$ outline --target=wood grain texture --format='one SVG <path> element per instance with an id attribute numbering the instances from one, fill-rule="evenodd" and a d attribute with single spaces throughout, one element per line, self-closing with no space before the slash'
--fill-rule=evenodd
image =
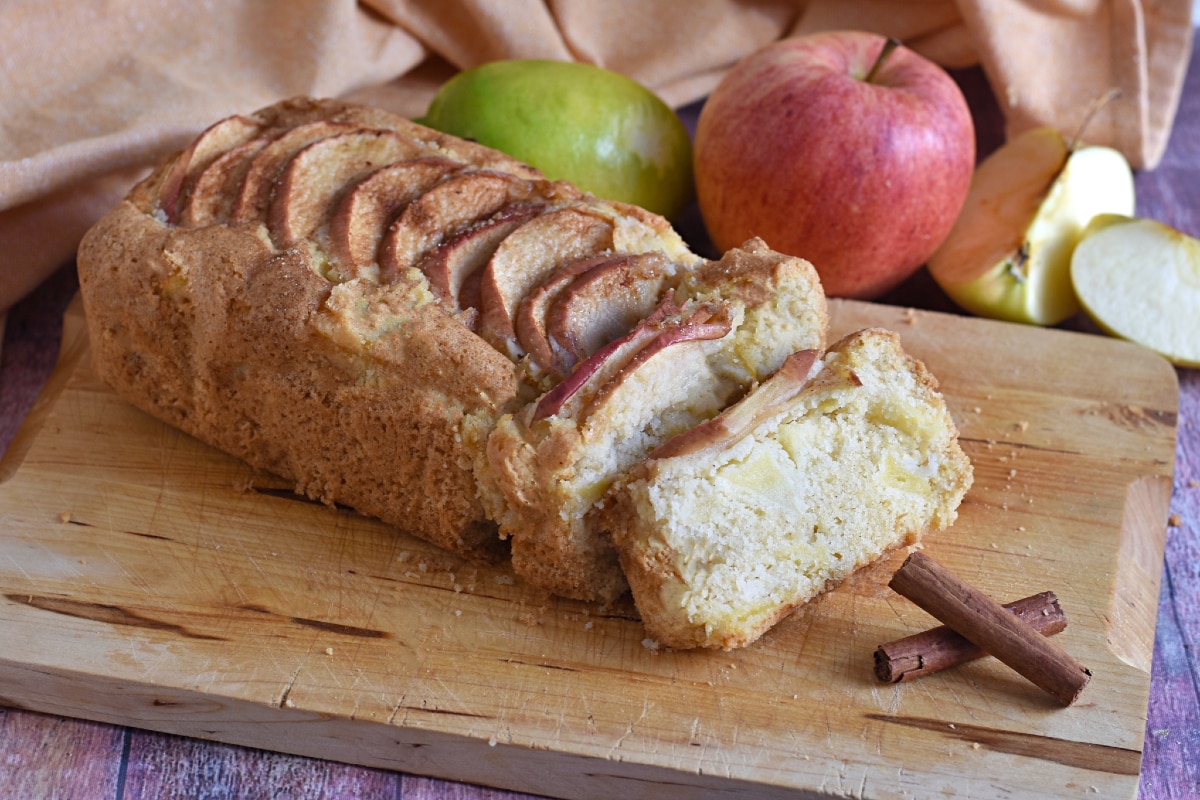
<path id="1" fill-rule="evenodd" d="M 5 796 L 15 798 L 99 798 L 118 797 L 121 786 L 121 757 L 128 733 L 114 726 L 37 714 L 8 712 L 0 716 L 0 744 L 0 782 Z"/>
<path id="2" fill-rule="evenodd" d="M 1178 370 L 1180 382 L 1180 425 L 1171 508 L 1172 526 L 1168 526 L 1152 678 L 1154 688 L 1149 703 L 1140 798 L 1180 800 L 1196 796 L 1200 786 L 1200 566 L 1200 454 L 1200 370 Z M 1193 52 L 1187 75 L 1182 100 L 1165 157 L 1157 170 L 1136 175 L 1137 214 L 1160 220 L 1191 235 L 1200 237 L 1200 52 Z"/>
<path id="3" fill-rule="evenodd" d="M 1174 490 L 1171 503 L 1171 523 L 1168 527 L 1152 676 L 1154 689 L 1149 705 L 1140 798 L 1192 798 L 1200 785 L 1200 370 L 1181 370 L 1181 421 Z M 1200 209 L 1200 197 L 1194 207 Z"/>
<path id="4" fill-rule="evenodd" d="M 382 798 L 400 796 L 401 776 L 387 771 L 364 769 L 328 761 L 302 760 L 272 752 L 257 750 L 243 750 L 236 761 L 226 758 L 213 758 L 210 743 L 195 739 L 134 731 L 131 736 L 123 796 L 131 798 L 157 798 L 179 796 L 181 787 L 220 786 L 224 796 L 239 798 L 288 798 L 305 796 Z"/>
<path id="5" fill-rule="evenodd" d="M 888 326 L 939 376 L 978 476 L 955 528 L 929 540 L 929 552 L 994 597 L 1054 587 L 1073 622 L 1060 642 L 1097 673 L 1086 700 L 1066 712 L 995 662 L 974 664 L 906 686 L 882 688 L 870 674 L 875 645 L 928 626 L 929 618 L 882 588 L 895 563 L 857 577 L 782 624 L 756 646 L 730 654 L 649 650 L 632 608 L 618 604 L 605 608 L 551 598 L 525 587 L 504 567 L 478 568 L 355 514 L 302 501 L 279 483 L 133 410 L 90 374 L 81 320 L 68 314 L 61 365 L 50 383 L 59 393 L 36 411 L 8 451 L 0 491 L 0 675 L 8 697 L 22 707 L 345 762 L 555 795 L 689 796 L 727 790 L 782 797 L 797 791 L 882 797 L 898 789 L 920 794 L 947 780 L 982 796 L 1058 797 L 1072 786 L 1101 786 L 1109 796 L 1131 796 L 1137 784 L 1161 550 L 1174 449 L 1176 377 L 1165 362 L 1131 345 L 1097 337 L 842 301 L 833 305 L 834 335 L 869 324 Z"/>

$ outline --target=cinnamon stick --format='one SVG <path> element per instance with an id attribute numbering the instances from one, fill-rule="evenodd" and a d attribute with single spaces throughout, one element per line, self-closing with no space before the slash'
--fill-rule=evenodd
<path id="1" fill-rule="evenodd" d="M 913 552 L 889 582 L 891 588 L 909 599 L 981 649 L 1008 665 L 1064 705 L 1069 706 L 1077 699 L 1091 678 L 1091 672 L 1054 643 L 981 592 L 968 585 L 943 566 L 921 552 Z"/>
<path id="2" fill-rule="evenodd" d="M 889 683 L 903 682 L 934 673 L 986 656 L 987 652 L 944 625 L 880 645 L 875 652 L 875 673 L 879 680 Z M 1054 592 L 1047 591 L 1003 605 L 1004 609 L 1020 618 L 1044 636 L 1056 635 L 1067 627 L 1067 620 Z"/>

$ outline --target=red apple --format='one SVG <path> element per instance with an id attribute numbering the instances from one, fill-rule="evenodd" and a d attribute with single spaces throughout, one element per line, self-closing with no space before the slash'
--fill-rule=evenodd
<path id="1" fill-rule="evenodd" d="M 948 234 L 966 198 L 975 159 L 974 129 L 968 105 L 956 83 L 941 67 L 893 41 L 866 32 L 829 32 L 781 40 L 745 58 L 729 72 L 702 108 L 696 130 L 695 165 L 698 198 L 704 221 L 714 244 L 724 251 L 756 235 L 776 250 L 808 259 L 815 265 L 828 295 L 873 299 L 918 270 Z"/>

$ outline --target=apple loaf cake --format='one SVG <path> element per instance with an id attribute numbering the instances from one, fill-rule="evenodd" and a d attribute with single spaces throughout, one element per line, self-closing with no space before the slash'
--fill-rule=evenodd
<path id="1" fill-rule="evenodd" d="M 554 373 L 526 356 L 515 328 L 522 293 L 560 265 L 590 258 L 647 253 L 664 277 L 698 261 L 666 221 L 641 209 L 596 199 L 496 151 L 428 129 L 384 111 L 331 100 L 295 99 L 217 122 L 133 189 L 127 198 L 90 230 L 80 245 L 78 267 L 97 374 L 135 405 L 254 466 L 290 479 L 304 495 L 355 508 L 469 558 L 492 560 L 507 553 L 479 499 L 463 419 L 492 419 L 534 398 Z"/>
<path id="2" fill-rule="evenodd" d="M 698 258 L 664 219 L 639 208 L 597 198 L 493 150 L 425 128 L 388 112 L 337 101 L 299 98 L 219 121 L 158 167 L 84 236 L 77 260 L 96 373 L 135 406 L 254 466 L 286 478 L 304 495 L 355 509 L 470 559 L 508 558 L 525 581 L 561 595 L 608 600 L 631 587 L 650 631 L 676 646 L 744 644 L 789 608 L 924 527 L 947 524 L 970 476 L 930 377 L 881 333 L 865 334 L 825 354 L 826 300 L 812 265 L 751 240 L 714 261 Z M 776 452 L 798 444 L 814 425 L 834 440 L 810 446 L 814 458 L 845 439 L 847 460 L 831 466 L 837 485 L 797 482 L 817 465 L 787 465 Z M 737 468 L 770 461 L 778 472 L 762 467 L 761 520 L 734 490 Z M 720 433 L 765 401 L 786 405 L 782 422 L 734 437 Z M 803 547 L 769 515 L 788 505 L 808 509 L 802 528 L 828 543 Z M 737 535 L 762 541 L 719 567 L 716 553 Z M 800 352 L 821 367 L 794 392 Z M 710 457 L 729 473 L 713 483 Z M 763 571 L 778 574 L 779 587 L 759 579 Z M 688 512 L 682 486 L 699 507 Z"/>
<path id="3" fill-rule="evenodd" d="M 753 641 L 789 612 L 895 548 L 915 543 L 924 530 L 948 527 L 972 481 L 971 467 L 957 441 L 957 431 L 934 379 L 922 364 L 904 353 L 894 332 L 869 328 L 844 338 L 825 351 L 795 352 L 775 375 L 717 416 L 670 439 L 621 477 L 604 499 L 597 525 L 610 535 L 649 635 L 664 646 L 737 648 Z"/>

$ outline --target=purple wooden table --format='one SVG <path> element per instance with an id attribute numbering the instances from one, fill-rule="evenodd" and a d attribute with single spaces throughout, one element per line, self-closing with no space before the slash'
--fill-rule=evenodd
<path id="1" fill-rule="evenodd" d="M 0 793 L 3 797 L 124 800 L 171 797 L 302 798 L 404 798 L 408 800 L 476 800 L 526 797 L 509 792 L 274 753 L 2 707 L 5 690 L 0 686 Z M 1200 798 L 1200 428 L 1200 370 L 1178 370 L 1180 385 L 1177 461 L 1158 618 L 1140 789 L 1141 800 Z M 0 455 L 5 450 L 52 369 L 59 342 L 62 314 L 77 288 L 73 265 L 67 265 L 9 313 L 0 358 Z M 1138 212 L 1200 237 L 1200 53 L 1192 59 L 1176 126 L 1164 162 L 1154 172 L 1137 175 Z M 979 71 L 957 74 L 973 105 L 983 153 L 1000 141 L 1000 117 Z M 884 300 L 933 310 L 954 310 L 923 271 Z M 699 239 L 694 216 L 681 222 L 682 231 Z M 1077 319 L 1070 324 L 1089 329 Z"/>

